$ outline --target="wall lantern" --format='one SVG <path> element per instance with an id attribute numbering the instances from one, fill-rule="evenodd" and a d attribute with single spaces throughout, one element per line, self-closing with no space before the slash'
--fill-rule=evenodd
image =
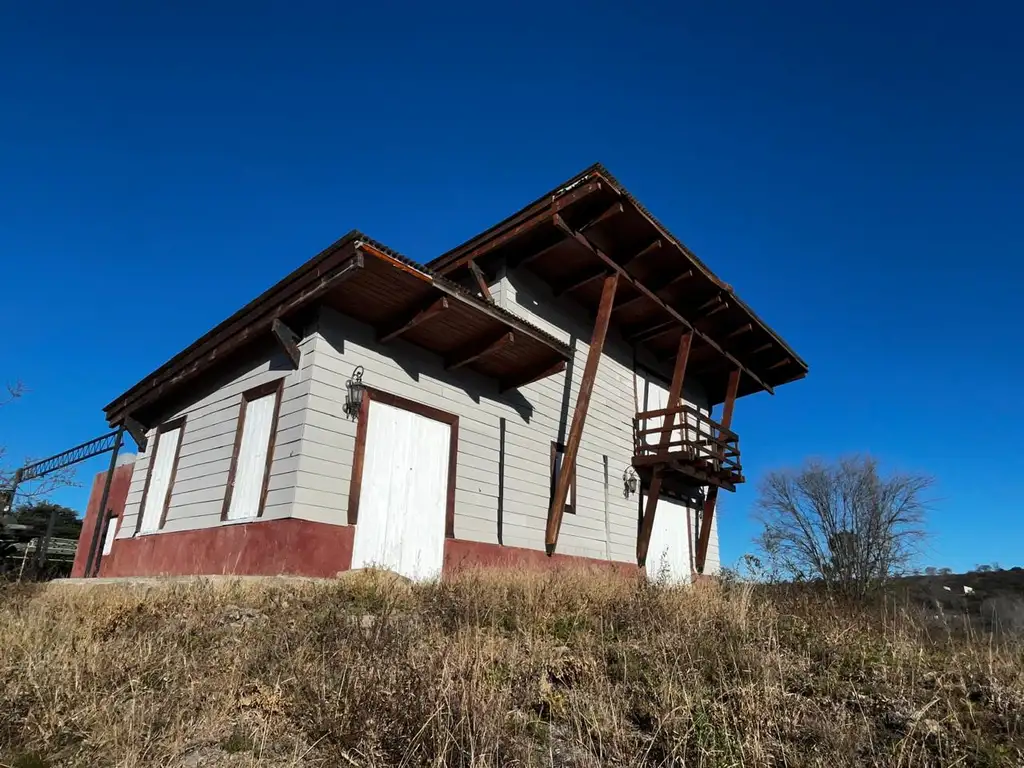
<path id="1" fill-rule="evenodd" d="M 624 491 L 624 496 L 627 498 L 633 493 L 637 492 L 638 478 L 636 473 L 632 466 L 627 466 L 623 473 Z"/>
<path id="2" fill-rule="evenodd" d="M 346 399 L 343 409 L 346 415 L 353 419 L 357 417 L 360 410 L 365 392 L 365 386 L 362 381 L 362 378 L 364 370 L 362 366 L 357 366 L 354 370 L 351 377 L 347 380 L 346 385 L 347 392 Z"/>

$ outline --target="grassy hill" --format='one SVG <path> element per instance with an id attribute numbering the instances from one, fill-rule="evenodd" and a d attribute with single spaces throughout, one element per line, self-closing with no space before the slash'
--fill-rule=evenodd
<path id="1" fill-rule="evenodd" d="M 493 573 L 467 574 L 447 583 L 414 587 L 364 572 L 333 582 L 266 580 L 183 584 L 9 587 L 0 592 L 0 762 L 7 766 L 398 766 L 825 766 L 864 765 L 1007 766 L 1024 764 L 1024 639 L 1011 632 L 990 633 L 975 623 L 938 622 L 910 596 L 865 608 L 799 589 L 704 586 L 686 590 L 658 588 L 601 572 Z"/>

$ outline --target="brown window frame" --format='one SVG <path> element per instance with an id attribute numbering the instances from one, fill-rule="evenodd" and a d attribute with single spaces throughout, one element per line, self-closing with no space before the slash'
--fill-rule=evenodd
<path id="1" fill-rule="evenodd" d="M 552 440 L 550 450 L 550 479 L 549 506 L 554 501 L 554 497 L 556 482 L 556 463 L 560 454 L 564 465 L 565 444 Z M 564 510 L 564 514 L 576 514 L 577 510 L 577 476 L 576 467 L 575 465 Z"/>
<path id="2" fill-rule="evenodd" d="M 230 467 L 220 518 L 222 522 L 228 522 L 228 513 L 233 493 L 239 455 L 244 429 L 247 403 L 275 394 L 274 409 L 271 422 L 263 482 L 256 515 L 230 522 L 237 524 L 262 518 L 268 492 L 271 467 L 273 462 L 279 418 L 284 386 L 284 378 L 282 377 L 242 392 Z"/>
<path id="3" fill-rule="evenodd" d="M 348 525 L 358 525 L 358 517 L 368 420 L 371 400 L 408 411 L 450 425 L 450 432 L 448 474 L 445 523 L 445 538 L 455 538 L 454 524 L 455 520 L 455 496 L 457 469 L 459 416 L 374 388 L 365 388 L 359 411 L 349 493 Z"/>
<path id="4" fill-rule="evenodd" d="M 154 533 L 162 530 L 165 524 L 173 492 L 181 450 L 184 440 L 186 421 L 186 416 L 184 415 L 164 422 L 158 426 L 153 441 L 142 495 L 136 519 L 134 535 L 138 535 L 141 530 L 143 515 L 150 488 L 152 474 L 159 446 L 161 436 L 165 433 L 180 428 L 180 433 L 173 461 L 166 495 L 156 531 L 146 533 Z"/>

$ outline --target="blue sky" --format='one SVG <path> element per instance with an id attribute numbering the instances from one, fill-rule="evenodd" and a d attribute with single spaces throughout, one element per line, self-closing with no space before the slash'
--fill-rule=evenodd
<path id="1" fill-rule="evenodd" d="M 498 220 L 592 162 L 600 161 L 792 344 L 811 365 L 808 380 L 738 402 L 735 420 L 750 478 L 805 458 L 869 450 L 891 468 L 930 473 L 938 479 L 928 563 L 960 569 L 982 562 L 1019 563 L 1024 531 L 1019 293 L 1024 217 L 1024 62 L 1017 38 L 1024 12 L 1011 4 L 883 3 L 759 2 L 628 4 L 350 4 L 284 3 L 9 3 L 0 8 L 0 250 L 6 330 L 0 380 L 21 379 L 32 392 L 0 413 L 0 440 L 15 458 L 47 455 L 103 432 L 101 406 L 353 226 L 416 259 L 427 260 Z M 725 499 L 721 511 L 723 556 L 730 561 L 750 549 L 753 482 Z M 58 500 L 82 508 L 98 458 L 79 473 L 84 488 L 60 492 Z"/>

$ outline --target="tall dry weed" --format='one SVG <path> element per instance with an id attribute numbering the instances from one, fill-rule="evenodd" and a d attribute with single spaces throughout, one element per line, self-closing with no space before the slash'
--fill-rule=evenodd
<path id="1" fill-rule="evenodd" d="M 934 626 L 904 607 L 856 605 L 806 590 L 706 583 L 690 588 L 659 587 L 601 570 L 552 573 L 477 571 L 437 584 L 413 586 L 369 572 L 321 583 L 279 580 L 173 583 L 145 586 L 6 588 L 0 598 L 0 764 L 37 768 L 48 766 L 610 766 L 1017 765 L 1024 759 L 1024 655 L 1019 638 Z"/>

